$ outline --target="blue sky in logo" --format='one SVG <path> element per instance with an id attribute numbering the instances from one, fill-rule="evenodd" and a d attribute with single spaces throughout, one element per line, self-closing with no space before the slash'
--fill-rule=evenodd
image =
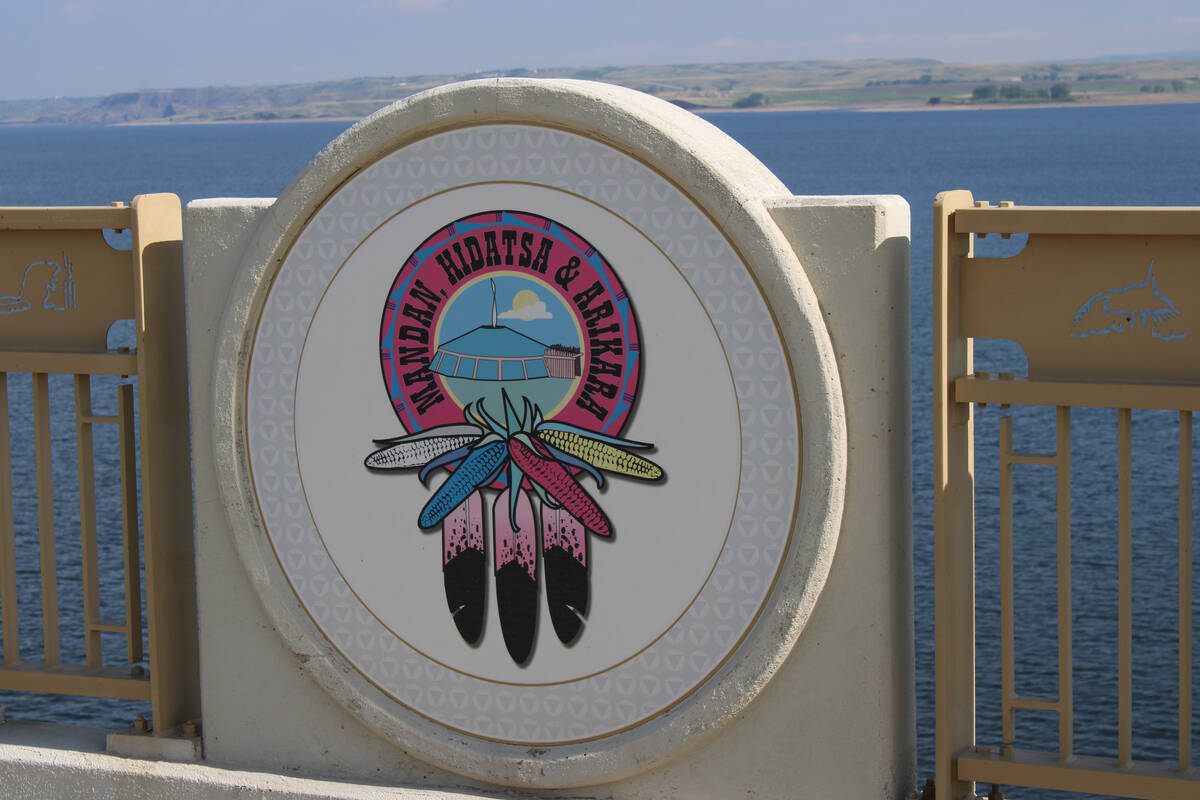
<path id="1" fill-rule="evenodd" d="M 491 279 L 496 281 L 497 324 L 508 327 L 547 345 L 560 344 L 579 348 L 581 344 L 575 321 L 572 314 L 557 293 L 546 284 L 520 275 L 490 273 L 479 277 L 454 296 L 447 306 L 440 326 L 437 345 L 442 344 L 482 325 L 490 325 L 492 309 Z"/>

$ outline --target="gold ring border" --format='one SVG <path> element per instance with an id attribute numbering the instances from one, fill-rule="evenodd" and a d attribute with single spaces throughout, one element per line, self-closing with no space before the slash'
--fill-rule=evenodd
<path id="1" fill-rule="evenodd" d="M 502 681 L 477 675 L 452 666 L 434 658 L 412 644 L 380 619 L 358 594 L 342 572 L 324 539 L 312 513 L 304 486 L 304 478 L 302 473 L 298 473 L 307 509 L 315 531 L 332 565 L 355 598 L 381 626 L 414 652 L 450 671 L 488 684 L 521 687 L 541 687 L 566 685 L 587 680 L 616 668 L 639 656 L 656 643 L 671 630 L 688 611 L 710 580 L 728 540 L 737 508 L 737 498 L 740 493 L 741 471 L 739 468 L 736 488 L 733 494 L 734 499 L 733 508 L 722 542 L 722 546 L 699 588 L 680 614 L 660 633 L 644 646 L 629 656 L 595 672 L 561 681 L 534 682 L 524 682 Z M 427 200 L 462 189 L 490 185 L 522 185 L 540 189 L 545 189 L 576 197 L 598 208 L 623 222 L 644 239 L 668 261 L 696 298 L 703 310 L 705 306 L 676 264 L 643 232 L 627 220 L 603 206 L 589 199 L 563 189 L 524 181 L 486 181 L 465 184 L 440 191 L 412 203 L 385 219 L 349 253 L 330 280 L 330 287 L 341 270 L 359 248 L 378 230 L 393 219 Z M 738 463 L 741 464 L 742 450 L 742 427 L 740 419 L 740 406 L 729 360 L 722 342 L 722 353 L 734 392 L 735 404 L 738 408 Z M 408 705 L 364 674 L 363 677 L 389 696 L 408 707 Z M 299 365 L 303 358 L 308 336 L 307 330 L 297 361 L 297 381 L 299 373 Z M 331 641 L 330 643 L 336 651 L 361 673 L 356 664 Z M 717 341 L 721 344 L 721 339 L 712 322 L 711 317 L 705 309 L 705 317 L 709 322 Z M 329 287 L 328 286 L 314 308 L 314 318 Z M 293 413 L 293 440 L 296 440 L 295 417 Z M 314 624 L 325 633 L 325 628 L 314 619 Z M 276 556 L 288 577 L 286 568 L 276 552 Z M 274 543 L 272 539 L 272 549 L 274 553 Z M 297 462 L 299 457 L 297 447 Z"/>

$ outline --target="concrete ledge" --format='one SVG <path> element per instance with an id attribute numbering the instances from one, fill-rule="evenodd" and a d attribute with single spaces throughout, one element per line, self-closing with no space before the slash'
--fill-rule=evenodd
<path id="1" fill-rule="evenodd" d="M 142 798 L 186 797 L 202 800 L 229 800 L 268 796 L 277 800 L 401 800 L 458 800 L 501 796 L 360 784 L 199 765 L 123 757 L 102 753 L 105 732 L 95 729 L 53 724 L 11 722 L 3 726 L 0 743 L 0 792 L 6 800 L 41 800 L 45 798 L 86 797 L 96 800 L 138 800 Z"/>

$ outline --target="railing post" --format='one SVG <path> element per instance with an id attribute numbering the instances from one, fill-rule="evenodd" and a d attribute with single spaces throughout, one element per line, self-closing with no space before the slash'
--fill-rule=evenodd
<path id="1" fill-rule="evenodd" d="M 1121 407 L 1118 411 L 1118 662 L 1118 759 L 1123 768 L 1132 765 L 1132 410 Z"/>
<path id="2" fill-rule="evenodd" d="M 94 450 L 90 375 L 77 373 L 74 377 L 76 408 L 76 429 L 81 545 L 81 572 L 83 591 L 85 656 L 88 669 L 95 670 L 103 666 L 101 632 L 95 627 L 100 620 L 100 589 L 95 483 Z"/>
<path id="3" fill-rule="evenodd" d="M 188 408 L 182 263 L 182 225 L 179 199 L 172 194 L 141 195 L 133 200 L 133 246 L 134 250 L 142 485 L 147 611 L 150 634 L 151 690 L 155 732 L 161 735 L 200 714 L 188 432 Z"/>
<path id="4" fill-rule="evenodd" d="M 1016 738 L 1015 643 L 1014 553 L 1013 498 L 1013 469 L 1014 463 L 1013 440 L 1013 419 L 1011 415 L 999 419 L 999 521 L 1001 624 L 1001 672 L 1002 746 L 1011 746 Z"/>
<path id="5" fill-rule="evenodd" d="M 142 637 L 143 627 L 138 525 L 138 501 L 136 467 L 137 454 L 135 437 L 134 396 L 131 384 L 122 384 L 118 389 L 118 425 L 122 520 L 122 536 L 125 588 L 125 633 L 127 641 L 127 658 L 130 663 L 138 663 L 144 656 Z"/>
<path id="6" fill-rule="evenodd" d="M 36 477 L 38 504 L 38 521 L 43 639 L 43 656 L 46 667 L 53 669 L 61 663 L 58 618 L 57 574 L 54 517 L 52 456 L 50 420 L 49 382 L 47 373 L 39 372 L 32 375 L 32 393 L 34 418 Z"/>
<path id="7" fill-rule="evenodd" d="M 1057 492 L 1057 602 L 1059 751 L 1059 759 L 1065 762 L 1074 758 L 1073 606 L 1072 593 L 1071 451 L 1071 406 L 1058 406 L 1056 416 L 1057 442 L 1056 446 Z"/>
<path id="8" fill-rule="evenodd" d="M 974 791 L 971 782 L 958 780 L 954 757 L 975 743 L 974 588 L 973 425 L 970 404 L 954 402 L 953 380 L 972 372 L 972 345 L 960 332 L 958 259 L 971 253 L 971 235 L 954 233 L 953 214 L 958 209 L 971 207 L 974 200 L 968 191 L 939 193 L 934 210 L 934 382 L 935 482 L 935 616 L 936 728 L 935 779 L 940 800 L 959 800 Z"/>

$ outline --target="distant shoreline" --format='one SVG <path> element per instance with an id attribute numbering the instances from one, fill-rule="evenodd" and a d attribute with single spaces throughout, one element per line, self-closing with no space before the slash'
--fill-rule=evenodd
<path id="1" fill-rule="evenodd" d="M 100 123 L 97 127 L 162 127 L 190 125 L 236 125 L 310 123 L 319 122 L 344 122 L 355 123 L 369 115 L 365 115 L 361 117 L 351 116 L 325 117 L 310 117 L 275 119 L 237 119 L 215 120 L 185 120 L 175 121 L 159 119 L 137 120 L 114 123 Z M 30 123 L 29 124 L 47 125 L 55 123 Z"/>
<path id="2" fill-rule="evenodd" d="M 928 59 L 878 59 L 735 63 L 702 63 L 560 68 L 483 73 L 372 77 L 270 86 L 213 86 L 182 88 L 148 88 L 83 99 L 66 97 L 0 101 L 0 125 L 119 125 L 246 124 L 256 122 L 354 122 L 394 102 L 435 87 L 471 79 L 588 79 L 641 91 L 701 115 L 743 111 L 951 111 L 993 109 L 1172 105 L 1200 103 L 1200 58 L 1146 56 L 1127 61 L 1016 62 L 1005 64 L 944 63 Z"/>
<path id="3" fill-rule="evenodd" d="M 1120 96 L 1096 98 L 1083 97 L 1067 102 L 989 103 L 941 103 L 937 104 L 919 103 L 895 103 L 860 105 L 785 105 L 735 109 L 719 107 L 688 109 L 699 115 L 735 113 L 766 113 L 792 111 L 843 111 L 876 113 L 880 112 L 941 111 L 978 111 L 1026 109 L 1055 109 L 1081 107 L 1108 107 L 1200 104 L 1200 92 L 1191 92 L 1184 94 L 1152 96 Z"/>
<path id="4" fill-rule="evenodd" d="M 932 105 L 925 103 L 896 103 L 869 105 L 777 105 L 742 108 L 705 107 L 688 110 L 699 116 L 750 113 L 811 112 L 843 111 L 852 113 L 996 111 L 1076 108 L 1083 107 L 1136 107 L 1167 105 L 1189 105 L 1200 104 L 1200 93 L 1189 93 L 1185 95 L 1169 95 L 1161 97 L 1130 97 L 1082 98 L 1069 102 L 1021 103 L 944 103 Z M 103 124 L 97 127 L 163 127 L 177 125 L 232 125 L 334 122 L 356 123 L 366 116 L 312 117 L 260 120 L 248 119 L 226 120 L 182 120 L 177 122 L 155 119 Z M 0 123 L 11 126 L 48 126 L 56 123 Z"/>

